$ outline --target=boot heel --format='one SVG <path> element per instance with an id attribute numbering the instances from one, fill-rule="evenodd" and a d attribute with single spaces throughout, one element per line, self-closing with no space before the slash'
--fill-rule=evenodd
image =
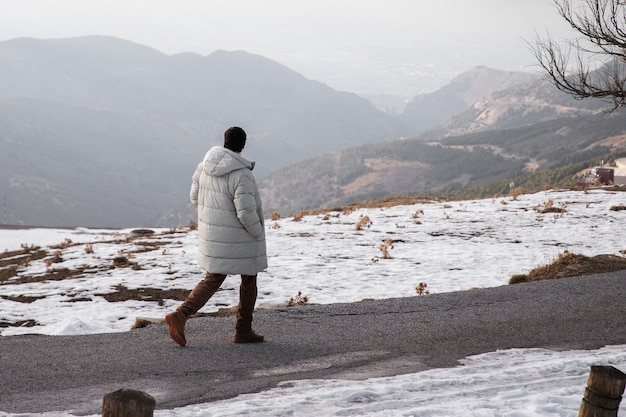
<path id="1" fill-rule="evenodd" d="M 233 338 L 233 343 L 259 343 L 264 341 L 264 335 L 257 333 L 252 330 L 248 332 L 236 332 Z"/>

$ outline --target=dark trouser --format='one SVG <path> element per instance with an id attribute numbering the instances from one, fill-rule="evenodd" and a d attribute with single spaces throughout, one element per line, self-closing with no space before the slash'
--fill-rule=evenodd
<path id="1" fill-rule="evenodd" d="M 187 317 L 195 313 L 206 304 L 213 295 L 220 287 L 224 281 L 227 275 L 211 273 L 207 272 L 205 278 L 197 284 L 178 309 Z M 251 330 L 252 319 L 257 296 L 257 275 L 241 275 L 241 281 L 239 297 L 239 304 L 237 310 L 236 332 L 247 332 Z"/>

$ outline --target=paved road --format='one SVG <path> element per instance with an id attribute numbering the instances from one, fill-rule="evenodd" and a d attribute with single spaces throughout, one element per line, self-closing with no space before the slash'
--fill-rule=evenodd
<path id="1" fill-rule="evenodd" d="M 178 347 L 168 338 L 165 325 L 156 325 L 126 333 L 79 336 L 20 336 L 0 337 L 0 412 L 22 412 L 70 411 L 76 414 L 100 414 L 104 394 L 123 388 L 142 390 L 156 397 L 158 410 L 227 398 L 271 388 L 281 381 L 316 378 L 361 378 L 393 375 L 456 365 L 458 360 L 467 356 L 506 348 L 596 349 L 606 345 L 626 344 L 626 271 L 614 273 L 427 296 L 343 304 L 293 307 L 257 312 L 254 326 L 266 335 L 267 342 L 253 345 L 237 345 L 230 342 L 235 318 L 194 318 L 188 322 L 187 348 Z"/>

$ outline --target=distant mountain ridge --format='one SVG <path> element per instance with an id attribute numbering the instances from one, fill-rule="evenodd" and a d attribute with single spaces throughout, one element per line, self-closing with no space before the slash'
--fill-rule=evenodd
<path id="1" fill-rule="evenodd" d="M 222 143 L 223 131 L 229 126 L 240 125 L 250 133 L 245 156 L 257 161 L 257 176 L 316 154 L 396 138 L 406 132 L 402 122 L 376 109 L 370 102 L 353 94 L 334 91 L 322 83 L 310 80 L 271 60 L 241 51 L 231 52 L 219 51 L 207 56 L 187 53 L 170 56 L 148 47 L 112 37 L 91 36 L 78 38 L 43 40 L 21 38 L 0 43 L 0 197 L 2 202 L 0 222 L 23 223 L 31 225 L 115 227 L 150 225 L 168 208 L 186 200 L 191 174 L 209 147 Z"/>
<path id="2" fill-rule="evenodd" d="M 623 111 L 605 119 L 606 102 L 594 99 L 578 100 L 560 91 L 539 75 L 501 71 L 477 67 L 455 78 L 450 84 L 435 92 L 415 98 L 401 117 L 409 124 L 414 123 L 415 134 L 410 139 L 363 146 L 313 158 L 276 171 L 261 179 L 260 185 L 269 209 L 287 213 L 351 203 L 397 194 L 421 192 L 507 178 L 511 179 L 536 169 L 552 168 L 585 160 L 617 150 L 626 148 L 626 124 Z M 438 126 L 425 131 L 420 130 L 441 121 Z"/>
<path id="3" fill-rule="evenodd" d="M 586 100 L 579 102 L 555 89 L 537 75 L 478 67 L 456 77 L 447 87 L 415 98 L 400 116 L 387 115 L 356 94 L 335 91 L 320 82 L 309 80 L 274 61 L 241 51 L 217 51 L 205 57 L 191 52 L 169 56 L 149 47 L 111 37 L 93 36 L 54 40 L 17 39 L 0 43 L 0 223 L 52 226 L 123 227 L 184 225 L 195 216 L 187 201 L 191 173 L 208 148 L 221 143 L 222 133 L 230 125 L 241 125 L 250 134 L 244 156 L 257 161 L 256 173 L 267 209 L 287 212 L 457 184 L 466 184 L 514 175 L 530 166 L 539 167 L 598 154 L 619 146 L 623 128 L 615 118 L 592 129 L 590 125 L 604 107 L 602 102 Z"/>
<path id="4" fill-rule="evenodd" d="M 555 119 L 567 117 L 587 116 L 593 119 L 595 115 L 607 108 L 606 102 L 596 99 L 578 100 L 560 91 L 543 77 L 536 77 L 494 92 L 475 101 L 462 112 L 454 115 L 434 129 L 421 135 L 425 138 L 453 136 L 495 129 L 504 129 L 520 127 Z"/>
<path id="5" fill-rule="evenodd" d="M 170 56 L 144 46 L 111 37 L 92 36 L 57 40 L 17 39 L 0 43 L 0 98 L 21 98 L 39 99 L 92 108 L 120 110 L 153 114 L 167 122 L 181 125 L 198 140 L 213 141 L 227 127 L 236 124 L 244 126 L 250 131 L 251 141 L 263 142 L 257 151 L 259 164 L 269 171 L 309 156 L 311 151 L 324 152 L 394 138 L 406 132 L 400 122 L 378 110 L 368 101 L 353 94 L 334 91 L 322 83 L 306 79 L 299 74 L 271 60 L 241 51 L 230 52 L 218 51 L 206 56 L 189 53 Z"/>
<path id="6" fill-rule="evenodd" d="M 539 77 L 535 74 L 524 72 L 503 71 L 480 66 L 478 66 L 457 76 L 447 85 L 434 92 L 417 96 L 407 105 L 401 116 L 402 120 L 410 126 L 415 134 L 430 130 L 443 123 L 451 117 L 464 111 L 477 101 L 499 91 L 506 89 L 524 82 L 533 81 Z"/>

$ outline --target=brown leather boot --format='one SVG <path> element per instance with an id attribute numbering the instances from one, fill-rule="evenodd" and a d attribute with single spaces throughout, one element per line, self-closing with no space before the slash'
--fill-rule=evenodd
<path id="1" fill-rule="evenodd" d="M 188 318 L 180 311 L 177 310 L 165 316 L 165 320 L 168 326 L 169 335 L 175 342 L 181 346 L 186 346 L 186 340 L 184 330 L 185 325 Z"/>
<path id="2" fill-rule="evenodd" d="M 256 343 L 264 341 L 264 336 L 252 330 L 253 313 L 257 295 L 256 275 L 252 276 L 242 275 L 242 279 L 240 287 L 240 297 L 237 311 L 236 330 L 233 339 L 233 343 Z"/>
<path id="3" fill-rule="evenodd" d="M 262 334 L 258 333 L 253 330 L 247 331 L 249 332 L 244 332 L 236 331 L 233 338 L 233 343 L 258 343 L 264 341 L 264 337 Z"/>

